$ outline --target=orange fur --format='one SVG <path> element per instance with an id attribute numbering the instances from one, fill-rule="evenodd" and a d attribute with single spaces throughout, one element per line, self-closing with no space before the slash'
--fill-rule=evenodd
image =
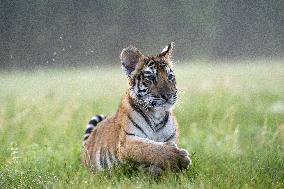
<path id="1" fill-rule="evenodd" d="M 135 136 L 134 134 L 130 134 L 134 129 L 133 124 L 128 116 L 131 115 L 135 118 L 136 113 L 131 103 L 136 103 L 131 94 L 130 88 L 128 89 L 122 100 L 117 112 L 114 115 L 107 118 L 101 122 L 95 127 L 90 136 L 86 141 L 83 159 L 84 163 L 88 166 L 98 170 L 101 170 L 107 167 L 110 168 L 109 163 L 115 164 L 127 160 L 132 160 L 145 165 L 153 165 L 163 169 L 169 168 L 173 170 L 186 169 L 191 162 L 186 151 L 177 147 L 178 133 L 178 126 L 176 119 L 171 110 L 169 110 L 169 116 L 172 121 L 168 128 L 176 129 L 173 137 L 170 136 L 168 141 L 155 138 L 155 134 L 156 130 L 152 131 L 153 135 L 147 137 Z M 166 93 L 172 90 L 176 90 L 176 88 L 167 81 L 164 73 L 162 73 L 159 79 L 159 82 L 156 87 L 156 93 Z M 136 69 L 136 74 L 143 68 L 143 60 L 150 58 L 143 55 L 143 58 L 140 57 L 139 63 Z M 151 57 L 154 61 L 160 61 L 169 62 L 166 55 L 161 56 Z M 129 78 L 129 83 L 131 84 L 133 78 Z M 154 110 L 147 110 L 150 112 L 155 113 Z M 145 125 L 141 125 L 144 130 Z"/>

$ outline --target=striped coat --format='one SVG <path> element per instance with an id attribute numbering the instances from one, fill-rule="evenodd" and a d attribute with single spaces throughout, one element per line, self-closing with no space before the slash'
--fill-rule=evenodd
<path id="1" fill-rule="evenodd" d="M 187 168 L 192 163 L 186 150 L 182 149 L 177 146 L 178 136 L 178 125 L 175 117 L 172 111 L 172 107 L 176 100 L 176 92 L 175 79 L 171 67 L 170 54 L 173 44 L 171 43 L 161 54 L 155 57 L 146 57 L 135 48 L 131 47 L 124 49 L 121 55 L 122 64 L 128 76 L 129 82 L 129 88 L 123 98 L 117 112 L 113 115 L 106 118 L 102 115 L 94 116 L 88 124 L 84 138 L 84 149 L 83 160 L 86 165 L 96 170 L 109 170 L 115 165 L 128 160 L 139 162 L 145 168 L 154 172 L 160 172 L 165 169 L 178 170 Z"/>

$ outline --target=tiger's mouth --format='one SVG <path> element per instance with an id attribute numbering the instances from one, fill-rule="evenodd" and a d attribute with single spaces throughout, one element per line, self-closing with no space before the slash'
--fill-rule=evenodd
<path id="1" fill-rule="evenodd" d="M 149 106 L 156 107 L 163 107 L 167 108 L 168 107 L 172 107 L 176 102 L 176 98 L 171 99 L 167 100 L 161 99 L 157 101 L 154 100 L 149 103 L 151 105 Z"/>
<path id="2" fill-rule="evenodd" d="M 133 95 L 134 98 L 138 103 L 146 108 L 158 108 L 169 109 L 172 107 L 173 107 L 176 102 L 177 98 L 177 93 L 173 94 L 170 98 L 166 99 L 162 97 L 155 95 L 147 95 L 143 96 L 136 93 L 135 93 L 133 89 L 131 95 Z"/>

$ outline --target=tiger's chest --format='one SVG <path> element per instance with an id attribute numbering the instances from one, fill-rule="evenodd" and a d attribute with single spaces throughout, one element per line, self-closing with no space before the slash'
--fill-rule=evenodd
<path id="1" fill-rule="evenodd" d="M 132 115 L 128 117 L 130 120 L 128 129 L 130 133 L 136 136 L 149 139 L 158 142 L 167 142 L 171 141 L 175 142 L 176 136 L 177 138 L 176 130 L 177 126 L 176 123 L 173 118 L 170 114 L 165 115 L 163 118 L 159 119 L 151 119 L 139 114 L 140 113 L 132 113 Z"/>
<path id="2" fill-rule="evenodd" d="M 176 137 L 176 127 L 175 123 L 171 123 L 171 122 L 161 127 L 156 127 L 160 130 L 149 131 L 149 139 L 158 142 L 166 142 L 170 141 Z"/>

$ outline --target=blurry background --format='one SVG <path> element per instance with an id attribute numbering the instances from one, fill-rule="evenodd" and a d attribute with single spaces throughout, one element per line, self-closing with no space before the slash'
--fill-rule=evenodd
<path id="1" fill-rule="evenodd" d="M 268 58 L 278 59 L 284 56 L 284 2 L 277 0 L 238 1 L 198 0 L 176 1 L 171 0 L 153 1 L 149 0 L 141 1 L 125 0 L 121 1 L 89 0 L 35 0 L 20 1 L 12 0 L 1 0 L 0 7 L 1 20 L 0 29 L 1 33 L 0 54 L 0 68 L 14 67 L 27 68 L 32 68 L 37 65 L 94 65 L 115 63 L 119 62 L 118 56 L 124 46 L 133 44 L 146 54 L 156 54 L 170 41 L 176 42 L 175 59 L 183 61 L 204 59 L 208 60 L 249 59 L 257 59 Z"/>
<path id="2" fill-rule="evenodd" d="M 0 188 L 166 188 L 284 188 L 284 20 L 284 0 L 248 0 L 244 1 L 196 0 L 180 1 L 168 0 L 152 1 L 62 0 L 0 0 L 0 178 Z M 174 60 L 178 62 L 175 67 L 178 89 L 178 100 L 174 109 L 179 125 L 179 145 L 189 151 L 193 160 L 193 167 L 187 171 L 180 174 L 166 174 L 158 180 L 152 176 L 134 171 L 132 167 L 117 170 L 113 175 L 92 175 L 83 165 L 80 158 L 85 127 L 91 117 L 95 114 L 111 115 L 118 107 L 121 97 L 127 86 L 127 80 L 120 67 L 119 55 L 122 49 L 130 44 L 136 45 L 145 55 L 158 53 L 171 41 L 175 42 Z"/>

